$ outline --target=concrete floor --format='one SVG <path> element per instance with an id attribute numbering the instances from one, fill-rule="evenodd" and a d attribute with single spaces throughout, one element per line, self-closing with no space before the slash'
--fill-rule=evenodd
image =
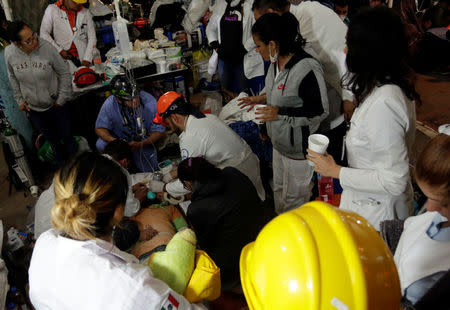
<path id="1" fill-rule="evenodd" d="M 32 197 L 28 191 L 23 190 L 17 191 L 13 185 L 11 193 L 9 196 L 9 190 L 8 169 L 3 156 L 3 151 L 0 144 L 0 218 L 3 222 L 6 231 L 9 227 L 13 226 L 21 230 L 24 229 L 25 225 L 34 221 L 34 211 L 31 215 L 26 206 L 34 206 L 37 200 L 37 198 Z"/>

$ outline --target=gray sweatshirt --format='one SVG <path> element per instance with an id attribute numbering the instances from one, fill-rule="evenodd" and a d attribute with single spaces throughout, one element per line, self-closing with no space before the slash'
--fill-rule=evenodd
<path id="1" fill-rule="evenodd" d="M 72 90 L 71 75 L 69 71 L 68 66 L 54 47 L 46 40 L 39 38 L 39 48 L 28 55 L 13 43 L 5 48 L 5 58 L 9 75 L 14 94 L 14 98 L 19 105 L 26 102 L 33 111 L 41 112 L 50 109 L 54 104 L 63 105 L 71 98 Z"/>
<path id="2" fill-rule="evenodd" d="M 273 147 L 283 155 L 295 159 L 304 159 L 307 147 L 309 135 L 316 132 L 321 122 L 327 117 L 329 109 L 327 91 L 322 69 L 318 61 L 302 50 L 293 55 L 282 71 L 277 74 L 276 69 L 277 64 L 271 64 L 269 68 L 265 81 L 265 87 L 268 105 L 278 107 L 278 119 L 267 123 L 267 132 L 272 141 Z"/>

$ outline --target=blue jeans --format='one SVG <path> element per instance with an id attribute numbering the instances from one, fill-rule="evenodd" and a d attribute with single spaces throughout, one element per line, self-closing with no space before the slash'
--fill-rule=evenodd
<path id="1" fill-rule="evenodd" d="M 54 106 L 48 110 L 41 112 L 30 110 L 29 115 L 30 119 L 33 124 L 44 136 L 50 144 L 54 152 L 57 164 L 60 165 L 76 153 L 78 149 L 77 143 L 71 133 L 68 111 L 68 107 L 64 106 L 55 110 Z"/>
<path id="2" fill-rule="evenodd" d="M 246 78 L 244 74 L 243 63 L 239 64 L 233 64 L 219 58 L 218 63 L 218 70 L 219 78 L 223 88 L 229 91 L 239 94 L 240 92 L 248 90 L 249 86 L 249 82 L 247 78 Z"/>

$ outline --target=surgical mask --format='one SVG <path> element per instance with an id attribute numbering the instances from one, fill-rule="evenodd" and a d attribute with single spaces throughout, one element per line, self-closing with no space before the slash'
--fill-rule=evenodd
<path id="1" fill-rule="evenodd" d="M 275 63 L 277 62 L 278 54 L 275 50 L 275 52 L 273 56 L 272 55 L 272 48 L 269 44 L 269 53 L 270 61 L 271 63 Z"/>
<path id="2" fill-rule="evenodd" d="M 346 16 L 347 15 L 339 15 L 340 18 L 343 22 L 345 20 Z"/>

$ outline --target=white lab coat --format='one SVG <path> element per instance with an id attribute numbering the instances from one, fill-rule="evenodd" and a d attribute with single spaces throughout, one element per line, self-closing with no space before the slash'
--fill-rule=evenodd
<path id="1" fill-rule="evenodd" d="M 340 208 L 353 211 L 364 217 L 373 225 L 376 230 L 380 230 L 380 221 L 398 218 L 403 219 L 412 214 L 413 206 L 413 194 L 409 171 L 409 156 L 414 139 L 415 131 L 415 110 L 414 103 L 407 98 L 399 87 L 394 85 L 385 85 L 380 87 L 376 87 L 373 91 L 355 111 L 351 120 L 351 126 L 346 139 L 346 145 L 349 168 L 341 168 L 340 175 L 340 182 L 343 189 Z"/>
<path id="2" fill-rule="evenodd" d="M 247 143 L 241 138 L 230 128 L 214 115 L 206 115 L 206 117 L 198 119 L 193 116 L 189 116 L 186 124 L 186 128 L 180 136 L 180 143 L 181 157 L 184 159 L 190 157 L 196 157 L 200 155 L 217 167 L 222 168 L 229 166 L 236 168 L 250 179 L 255 187 L 261 200 L 265 200 L 265 194 L 260 175 L 259 161 L 257 157 L 251 150 Z M 177 197 L 189 193 L 183 188 L 183 184 L 179 180 L 166 184 L 166 191 L 172 196 Z"/>
<path id="3" fill-rule="evenodd" d="M 97 42 L 96 35 L 95 26 L 93 22 L 91 13 L 85 7 L 77 14 L 76 23 L 77 31 L 73 32 L 72 28 L 70 25 L 66 12 L 60 9 L 54 4 L 47 7 L 42 20 L 40 31 L 40 36 L 50 42 L 57 48 L 58 52 L 62 50 L 68 50 L 72 44 L 73 41 L 78 51 L 80 61 L 88 61 L 92 63 L 93 49 Z"/>
<path id="4" fill-rule="evenodd" d="M 403 295 L 406 289 L 415 282 L 419 280 L 439 272 L 444 272 L 450 269 L 450 243 L 443 241 L 436 241 L 429 237 L 426 232 L 438 212 L 427 212 L 424 214 L 408 218 L 404 224 L 404 229 L 395 252 L 394 258 L 398 271 Z"/>
<path id="5" fill-rule="evenodd" d="M 244 64 L 244 74 L 249 79 L 264 75 L 264 64 L 263 59 L 260 54 L 256 50 L 256 46 L 253 40 L 251 29 L 255 21 L 252 9 L 253 0 L 246 0 L 243 4 L 243 15 L 242 19 L 243 27 L 243 31 L 242 42 L 244 47 L 247 51 L 247 53 L 244 57 L 243 66 Z M 216 41 L 221 42 L 220 31 L 220 21 L 226 9 L 227 5 L 226 0 L 218 0 L 212 8 L 213 13 L 206 28 L 206 33 L 209 43 Z M 210 59 L 209 68 L 209 73 L 213 74 L 217 67 L 218 60 L 217 53 L 214 51 L 213 55 Z M 233 1 L 233 4 L 238 1 Z"/>
<path id="6" fill-rule="evenodd" d="M 352 92 L 341 86 L 341 80 L 347 72 L 346 61 L 345 63 L 346 55 L 344 51 L 346 44 L 347 27 L 345 24 L 334 11 L 318 2 L 312 1 L 304 1 L 297 5 L 290 4 L 290 11 L 297 19 L 299 23 L 299 29 L 302 36 L 307 42 L 304 49 L 320 62 L 323 68 L 325 81 L 327 85 L 329 106 L 329 115 L 321 124 L 322 130 L 328 130 L 333 128 L 340 124 L 344 119 L 341 110 L 341 100 L 353 101 L 353 96 Z"/>
<path id="7" fill-rule="evenodd" d="M 41 235 L 34 248 L 29 270 L 30 298 L 32 303 L 37 310 L 46 309 L 62 309 L 66 310 L 77 309 L 91 310 L 104 309 L 131 310 L 164 309 L 206 309 L 202 306 L 190 304 L 185 298 L 172 290 L 162 281 L 154 278 L 149 267 L 139 264 L 137 259 L 133 256 L 121 251 L 112 244 L 100 239 L 85 241 L 79 241 L 63 237 L 56 230 L 51 229 Z"/>
<path id="8" fill-rule="evenodd" d="M 347 69 L 345 65 L 345 54 L 347 27 L 335 12 L 319 3 L 314 1 L 304 1 L 297 5 L 290 5 L 290 11 L 297 19 L 299 23 L 299 29 L 302 36 L 314 51 L 312 52 L 306 48 L 322 65 L 324 70 L 324 78 L 326 82 L 336 89 L 344 100 L 352 100 L 352 93 L 342 93 L 341 80 L 342 76 L 346 73 Z"/>

